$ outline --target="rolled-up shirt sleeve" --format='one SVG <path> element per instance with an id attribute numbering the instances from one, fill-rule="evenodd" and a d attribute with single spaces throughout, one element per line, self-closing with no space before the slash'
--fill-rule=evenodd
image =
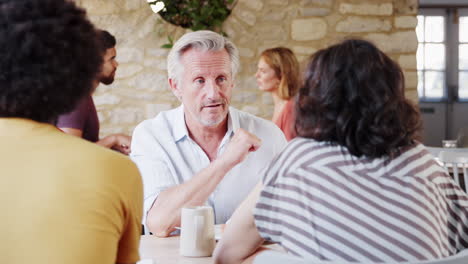
<path id="1" fill-rule="evenodd" d="M 132 139 L 131 153 L 130 157 L 137 166 L 142 176 L 144 193 L 143 217 L 142 222 L 146 230 L 146 217 L 148 212 L 151 208 L 159 194 L 166 189 L 177 184 L 168 166 L 161 155 L 163 152 L 159 144 L 154 136 L 145 124 L 141 124 L 135 128 Z"/>

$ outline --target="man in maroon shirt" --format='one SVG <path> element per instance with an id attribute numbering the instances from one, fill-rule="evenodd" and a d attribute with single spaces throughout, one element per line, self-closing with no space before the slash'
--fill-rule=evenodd
<path id="1" fill-rule="evenodd" d="M 127 155 L 130 153 L 130 149 L 131 137 L 123 134 L 112 134 L 101 139 L 99 139 L 99 121 L 95 106 L 91 94 L 82 99 L 77 106 L 72 112 L 59 116 L 56 125 L 66 133 L 74 135 L 108 148 L 111 148 Z M 114 80 L 116 70 L 118 66 L 118 62 L 116 60 L 116 51 L 115 47 L 116 43 L 116 38 L 106 31 L 101 30 L 99 35 L 103 46 L 103 59 L 104 61 L 99 75 L 94 82 L 94 91 L 100 83 L 107 85 L 112 84 Z"/>

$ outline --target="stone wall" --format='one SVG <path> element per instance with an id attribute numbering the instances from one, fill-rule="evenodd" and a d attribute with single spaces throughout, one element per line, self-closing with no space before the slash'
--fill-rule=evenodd
<path id="1" fill-rule="evenodd" d="M 311 53 L 345 38 L 355 36 L 373 41 L 401 65 L 405 72 L 407 97 L 417 101 L 417 84 L 416 61 L 417 38 L 414 30 L 416 26 L 417 0 L 238 0 L 231 15 L 224 24 L 224 29 L 240 50 L 242 67 L 236 81 L 236 87 L 233 93 L 232 105 L 247 112 L 269 119 L 272 112 L 272 101 L 271 96 L 258 90 L 254 76 L 259 55 L 264 49 L 280 45 L 292 48 L 303 65 Z M 98 110 L 101 123 L 101 136 L 111 133 L 120 132 L 131 134 L 135 126 L 144 119 L 152 118 L 159 112 L 180 105 L 172 94 L 167 83 L 166 62 L 167 50 L 159 47 L 167 42 L 167 36 L 171 35 L 177 40 L 186 30 L 169 24 L 151 11 L 145 0 L 76 0 L 79 4 L 87 9 L 91 19 L 96 25 L 113 33 L 117 39 L 117 59 L 120 64 L 114 85 L 98 87 L 94 97 Z"/>

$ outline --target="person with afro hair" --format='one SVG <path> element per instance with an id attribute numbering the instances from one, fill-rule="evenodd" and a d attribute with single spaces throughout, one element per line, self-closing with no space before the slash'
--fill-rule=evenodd
<path id="1" fill-rule="evenodd" d="M 93 88 L 93 82 L 102 65 L 102 57 L 96 29 L 86 16 L 86 12 L 72 1 L 60 0 L 0 0 L 0 146 L 1 187 L 0 194 L 2 217 L 0 231 L 2 238 L 0 245 L 0 263 L 76 264 L 81 263 L 134 263 L 139 260 L 138 248 L 141 229 L 142 205 L 142 182 L 136 166 L 125 156 L 62 132 L 54 126 L 56 117 L 73 109 L 81 99 L 90 94 Z"/>

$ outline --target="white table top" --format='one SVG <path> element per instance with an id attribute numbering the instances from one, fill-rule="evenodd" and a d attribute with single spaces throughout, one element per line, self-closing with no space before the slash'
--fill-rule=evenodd
<path id="1" fill-rule="evenodd" d="M 199 264 L 212 263 L 213 261 L 211 257 L 184 257 L 179 254 L 179 236 L 176 236 L 164 238 L 159 238 L 155 236 L 151 235 L 142 235 L 140 242 L 140 256 L 142 260 L 138 263 L 147 264 Z M 146 259 L 151 259 L 154 261 L 152 263 Z"/>
<path id="2" fill-rule="evenodd" d="M 184 257 L 179 254 L 179 236 L 175 236 L 164 238 L 159 238 L 155 236 L 151 235 L 142 235 L 140 242 L 140 249 L 139 249 L 141 260 L 138 264 L 200 264 L 213 263 L 212 257 Z M 285 252 L 281 246 L 277 244 L 270 244 L 265 247 L 278 251 Z"/>

